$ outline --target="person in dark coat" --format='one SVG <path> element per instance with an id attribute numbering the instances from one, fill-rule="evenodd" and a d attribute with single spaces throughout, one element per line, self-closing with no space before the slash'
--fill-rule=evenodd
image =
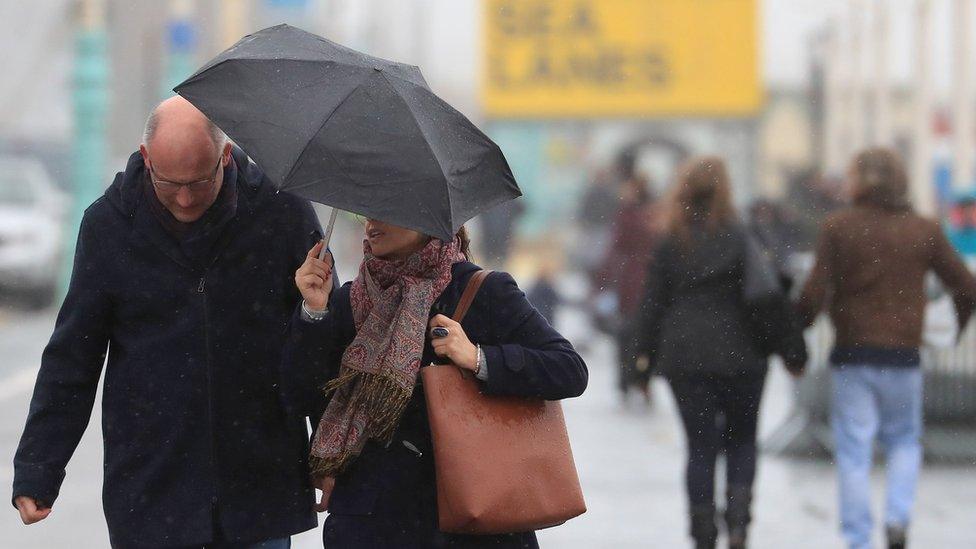
<path id="1" fill-rule="evenodd" d="M 524 212 L 524 203 L 517 201 L 510 201 L 499 205 L 482 214 L 479 218 L 481 222 L 480 245 L 484 259 L 493 265 L 505 265 L 509 258 L 513 243 L 516 239 L 518 223 Z"/>
<path id="2" fill-rule="evenodd" d="M 799 246 L 798 231 L 791 217 L 791 212 L 783 205 L 767 199 L 761 199 L 754 202 L 749 209 L 749 220 L 748 229 L 766 255 L 770 259 L 778 274 L 785 289 L 790 290 L 793 282 L 790 274 L 792 270 L 791 263 L 793 255 Z"/>
<path id="3" fill-rule="evenodd" d="M 642 394 L 646 405 L 651 405 L 650 368 L 642 364 L 643 370 L 637 367 L 637 351 L 635 344 L 639 327 L 639 313 L 647 269 L 658 235 L 654 222 L 654 201 L 645 178 L 634 173 L 630 178 L 622 183 L 619 208 L 614 219 L 611 245 L 606 255 L 598 286 L 613 289 L 617 295 L 619 321 L 617 330 L 618 386 L 622 402 L 626 403 L 631 389 L 636 389 Z"/>
<path id="4" fill-rule="evenodd" d="M 557 400 L 581 395 L 587 384 L 587 367 L 569 342 L 556 332 L 528 301 L 511 276 L 499 271 L 488 276 L 465 318 L 463 327 L 450 319 L 471 276 L 481 268 L 469 261 L 468 242 L 463 227 L 453 242 L 445 242 L 402 228 L 370 219 L 365 224 L 364 258 L 357 279 L 330 293 L 332 273 L 329 262 L 316 259 L 320 246 L 313 248 L 294 278 L 305 299 L 294 318 L 281 374 L 283 398 L 291 413 L 309 417 L 316 426 L 311 453 L 311 471 L 323 493 L 317 510 L 329 512 L 322 538 L 325 548 L 421 548 L 454 547 L 529 548 L 538 546 L 534 532 L 479 536 L 447 534 L 439 531 L 431 432 L 419 372 L 422 365 L 445 359 L 474 373 L 485 393 Z M 446 327 L 449 335 L 432 340 L 428 333 L 435 327 Z M 328 399 L 321 388 L 329 387 Z"/>
<path id="5" fill-rule="evenodd" d="M 692 536 L 698 549 L 713 548 L 717 542 L 716 507 L 714 499 L 715 466 L 718 453 L 724 450 L 727 462 L 727 502 L 725 514 L 731 548 L 744 548 L 757 459 L 756 438 L 758 414 L 768 361 L 751 329 L 743 289 L 747 240 L 745 229 L 738 223 L 731 201 L 731 188 L 723 160 L 713 156 L 692 160 L 681 172 L 669 210 L 669 227 L 649 264 L 645 296 L 642 304 L 641 341 L 642 359 L 654 364 L 670 383 L 686 434 L 688 449 L 686 484 Z M 792 371 L 801 372 L 806 353 L 797 329 L 798 348 L 783 353 Z M 781 310 L 790 310 L 784 294 Z"/>
<path id="6" fill-rule="evenodd" d="M 595 279 L 602 269 L 606 248 L 610 245 L 612 225 L 619 201 L 619 193 L 617 185 L 619 179 L 613 169 L 604 169 L 596 172 L 580 197 L 574 219 L 579 224 L 579 233 L 573 245 L 571 265 L 575 266 L 591 281 Z"/>
<path id="7" fill-rule="evenodd" d="M 550 324 L 555 325 L 556 315 L 558 308 L 562 305 L 563 299 L 558 290 L 556 284 L 556 269 L 551 265 L 545 264 L 540 270 L 535 281 L 529 289 L 527 293 L 527 297 L 530 302 Z"/>
<path id="8" fill-rule="evenodd" d="M 43 357 L 23 435 L 14 460 L 13 500 L 26 524 L 47 518 L 56 502 L 66 466 L 89 421 L 103 362 L 106 366 L 102 402 L 104 465 L 103 504 L 112 547 L 252 547 L 289 547 L 289 535 L 316 527 L 314 492 L 307 475 L 307 429 L 303 421 L 285 415 L 277 390 L 278 372 L 287 326 L 299 296 L 288 278 L 320 235 L 320 226 L 308 201 L 279 193 L 250 160 L 188 102 L 176 96 L 156 107 L 147 124 L 145 142 L 104 194 L 87 209 L 82 220 L 69 289 Z"/>

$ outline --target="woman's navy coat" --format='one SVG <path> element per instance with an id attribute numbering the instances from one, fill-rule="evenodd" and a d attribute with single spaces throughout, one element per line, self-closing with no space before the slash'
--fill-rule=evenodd
<path id="1" fill-rule="evenodd" d="M 418 385 L 389 446 L 369 442 L 357 460 L 337 480 L 324 529 L 324 543 L 327 548 L 374 547 L 421 548 L 440 547 L 537 547 L 534 532 L 501 536 L 468 536 L 448 535 L 437 532 L 436 490 L 430 430 L 422 387 Z M 489 275 L 461 325 L 472 342 L 481 344 L 488 366 L 488 379 L 481 388 L 485 394 L 523 396 L 553 400 L 578 396 L 585 390 L 588 376 L 585 364 L 569 342 L 556 332 L 527 300 L 510 275 L 500 272 Z M 342 352 L 355 335 L 347 283 L 331 295 L 328 316 L 317 324 L 303 321 L 296 313 L 289 343 L 286 347 L 281 384 L 284 400 L 293 414 L 309 416 L 316 425 L 326 403 L 320 388 L 337 374 Z M 454 265 L 450 284 L 435 303 L 432 312 L 451 316 L 471 275 L 480 268 L 468 261 Z M 432 363 L 436 358 L 427 340 L 422 364 Z"/>
<path id="2" fill-rule="evenodd" d="M 299 299 L 292 276 L 319 235 L 319 224 L 308 202 L 276 191 L 239 150 L 235 150 L 238 192 L 236 217 L 224 227 L 207 265 L 193 265 L 142 203 L 146 174 L 137 152 L 111 187 L 84 213 L 71 282 L 52 337 L 44 352 L 24 434 L 16 455 L 13 495 L 27 495 L 53 505 L 65 474 L 65 467 L 87 425 L 107 352 L 101 412 L 105 462 L 103 504 L 113 546 L 200 546 L 214 538 L 215 520 L 228 539 L 250 541 L 285 536 L 315 527 L 313 492 L 307 477 L 307 429 L 303 421 L 285 416 L 276 385 L 288 324 Z"/>

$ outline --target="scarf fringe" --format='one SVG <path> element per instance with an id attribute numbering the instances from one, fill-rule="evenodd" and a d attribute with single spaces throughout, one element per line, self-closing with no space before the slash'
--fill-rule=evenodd
<path id="1" fill-rule="evenodd" d="M 322 458 L 312 455 L 309 458 L 309 467 L 311 476 L 318 478 L 323 477 L 335 477 L 342 473 L 345 469 L 357 456 L 349 455 L 341 459 L 337 457 L 335 458 Z"/>
<path id="2" fill-rule="evenodd" d="M 399 423 L 401 417 L 412 395 L 412 391 L 401 386 L 393 377 L 381 374 L 375 374 L 352 370 L 345 373 L 327 383 L 323 390 L 327 395 L 359 380 L 359 387 L 354 389 L 354 400 L 350 405 L 364 410 L 369 422 L 364 428 L 363 439 L 372 439 L 384 444 L 390 441 Z M 341 455 L 326 457 L 310 455 L 310 465 L 313 476 L 334 476 L 344 471 L 347 465 L 358 456 L 359 451 L 352 452 L 346 449 Z"/>

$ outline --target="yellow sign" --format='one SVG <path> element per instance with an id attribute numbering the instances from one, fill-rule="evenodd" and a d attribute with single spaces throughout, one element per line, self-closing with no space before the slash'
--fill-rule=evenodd
<path id="1" fill-rule="evenodd" d="M 485 12 L 483 98 L 486 113 L 493 117 L 693 116 L 745 116 L 755 114 L 763 102 L 759 78 L 756 0 L 484 0 Z"/>

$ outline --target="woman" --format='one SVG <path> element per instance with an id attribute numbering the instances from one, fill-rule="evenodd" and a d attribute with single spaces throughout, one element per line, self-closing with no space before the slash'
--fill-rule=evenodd
<path id="1" fill-rule="evenodd" d="M 488 276 L 461 326 L 450 318 L 471 275 L 481 269 L 469 261 L 468 238 L 463 227 L 452 242 L 444 242 L 404 228 L 369 219 L 365 223 L 364 259 L 355 280 L 332 292 L 332 272 L 329 263 L 316 259 L 322 244 L 315 245 L 295 277 L 304 301 L 293 323 L 283 365 L 282 388 L 284 403 L 291 412 L 308 415 L 316 426 L 309 462 L 314 482 L 323 492 L 317 511 L 329 511 L 323 534 L 325 547 L 493 547 L 538 547 L 533 531 L 495 536 L 448 535 L 437 530 L 436 490 L 430 428 L 419 372 L 422 365 L 446 360 L 475 373 L 485 394 L 520 396 L 553 400 L 581 395 L 587 384 L 587 367 L 571 345 L 530 305 L 510 275 L 498 272 Z M 435 327 L 447 328 L 447 336 L 431 339 L 427 334 Z"/>
<path id="2" fill-rule="evenodd" d="M 667 232 L 651 259 L 642 311 L 642 362 L 647 359 L 667 378 L 675 397 L 688 442 L 686 481 L 692 536 L 698 548 L 714 548 L 718 535 L 714 497 L 715 465 L 719 451 L 724 450 L 727 458 L 727 504 L 725 515 L 731 547 L 744 547 L 756 464 L 756 431 L 759 406 L 768 362 L 751 329 L 743 288 L 748 237 L 738 222 L 732 205 L 729 179 L 723 161 L 712 156 L 691 161 L 682 171 L 669 206 Z M 797 371 L 806 354 L 801 342 L 798 348 L 781 353 Z M 784 295 L 781 310 L 789 311 Z"/>
<path id="3" fill-rule="evenodd" d="M 803 322 L 810 325 L 822 310 L 827 309 L 836 332 L 836 343 L 830 358 L 832 369 L 832 418 L 839 482 L 841 530 L 850 548 L 871 547 L 870 474 L 874 442 L 877 437 L 886 451 L 888 469 L 885 520 L 889 548 L 904 548 L 915 496 L 915 488 L 921 463 L 922 401 L 922 375 L 919 356 L 926 299 L 923 282 L 928 271 L 934 271 L 953 295 L 961 331 L 976 305 L 976 282 L 936 221 L 925 219 L 913 212 L 908 199 L 908 177 L 897 155 L 886 149 L 868 149 L 856 156 L 847 174 L 854 205 L 829 217 L 823 224 L 817 248 L 815 266 L 803 290 L 799 306 Z"/>
<path id="4" fill-rule="evenodd" d="M 649 368 L 638 369 L 636 363 L 635 337 L 638 329 L 638 317 L 647 267 L 657 236 L 653 221 L 653 199 L 646 179 L 635 174 L 622 184 L 619 209 L 614 220 L 612 245 L 604 261 L 604 268 L 600 275 L 598 287 L 611 287 L 616 290 L 620 325 L 617 335 L 618 355 L 618 387 L 622 403 L 626 404 L 630 389 L 637 389 L 643 397 L 645 405 L 651 406 L 650 380 L 651 372 Z"/>

